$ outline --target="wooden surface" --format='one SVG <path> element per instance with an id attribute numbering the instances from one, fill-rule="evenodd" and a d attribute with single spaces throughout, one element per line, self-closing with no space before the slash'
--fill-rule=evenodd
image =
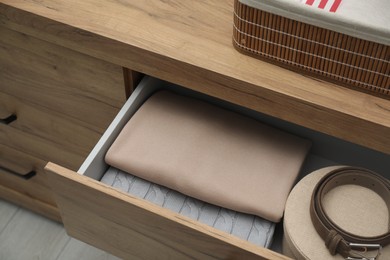
<path id="1" fill-rule="evenodd" d="M 30 208 L 36 212 L 41 213 L 54 220 L 60 221 L 60 216 L 50 188 L 47 184 L 45 173 L 42 168 L 46 165 L 46 161 L 4 145 L 0 144 L 0 197 Z M 9 172 L 11 171 L 21 174 L 24 174 L 32 170 L 36 172 L 36 175 L 29 179 L 24 179 Z"/>
<path id="2" fill-rule="evenodd" d="M 0 89 L 0 102 L 5 108 L 5 110 L 17 114 L 17 119 L 13 122 L 6 126 L 0 126 L 2 144 L 14 147 L 22 151 L 30 152 L 30 154 L 34 155 L 46 160 L 59 158 L 58 153 L 67 154 L 68 157 L 61 159 L 67 166 L 75 170 L 79 166 L 95 144 L 101 135 L 99 128 L 91 126 L 68 117 L 49 108 L 23 100 L 18 97 L 1 93 Z M 49 147 L 47 151 L 38 147 L 31 146 L 41 144 Z M 32 139 L 24 142 L 24 138 Z M 41 100 L 40 102 L 44 104 L 46 100 Z M 62 150 L 56 152 L 54 150 Z"/>
<path id="3" fill-rule="evenodd" d="M 24 129 L 30 129 L 37 135 L 37 124 L 40 128 L 40 134 L 44 134 L 46 126 L 58 126 L 57 132 L 62 131 L 57 123 L 42 125 L 43 120 L 51 122 L 54 117 L 60 117 L 62 121 L 71 121 L 67 124 L 79 125 L 98 134 L 104 132 L 108 125 L 125 101 L 125 94 L 123 74 L 121 67 L 91 57 L 24 34 L 10 29 L 5 26 L 0 26 L 0 78 L 0 92 L 12 96 L 19 104 L 12 100 L 2 105 L 11 112 L 17 112 L 21 109 L 25 120 L 34 113 L 34 119 L 30 119 L 30 125 L 24 125 Z M 49 119 L 39 118 L 42 113 L 51 114 Z M 38 110 L 41 114 L 35 112 L 27 112 L 31 109 Z M 78 142 L 77 138 L 70 141 L 68 137 L 67 142 Z M 31 121 L 35 121 L 35 126 L 31 126 Z M 81 130 L 72 129 L 77 133 Z M 10 97 L 4 97 L 5 102 Z"/>
<path id="4" fill-rule="evenodd" d="M 138 85 L 142 79 L 144 75 L 144 74 L 138 72 L 125 68 L 123 69 L 125 84 L 126 95 L 127 99 L 132 93 Z"/>
<path id="5" fill-rule="evenodd" d="M 233 0 L 204 0 L 200 1 L 182 0 L 162 1 L 158 0 L 138 1 L 126 1 L 108 0 L 103 3 L 97 0 L 78 1 L 74 0 L 0 0 L 0 22 L 10 27 L 22 30 L 27 34 L 38 36 L 42 38 L 128 68 L 191 88 L 318 131 L 390 154 L 390 101 L 313 79 L 238 53 L 232 45 Z"/>
<path id="6" fill-rule="evenodd" d="M 77 169 L 93 147 L 121 107 L 125 100 L 124 78 L 122 68 L 73 51 L 0 26 L 0 97 L 1 110 L 3 114 L 16 114 L 18 119 L 8 125 L 0 125 L 0 143 L 44 160 L 57 162 L 72 169 Z"/>
<path id="7" fill-rule="evenodd" d="M 0 197 L 8 200 L 43 214 L 52 219 L 60 221 L 60 217 L 54 201 L 51 195 L 51 190 L 47 184 L 43 168 L 48 161 L 52 161 L 74 170 L 78 169 L 81 164 L 99 139 L 126 99 L 125 93 L 123 71 L 121 67 L 65 48 L 10 29 L 0 24 L 0 118 L 4 118 L 12 114 L 16 115 L 17 119 L 9 124 L 0 124 Z M 37 174 L 29 180 L 25 180 L 11 174 L 9 172 L 26 173 L 34 169 Z"/>
<path id="8" fill-rule="evenodd" d="M 19 192 L 13 189 L 0 185 L 0 198 L 6 200 L 15 204 L 29 209 L 48 218 L 57 222 L 62 222 L 61 217 L 59 211 L 57 207 L 47 203 L 41 201 L 33 197 L 29 196 L 29 194 Z"/>
<path id="9" fill-rule="evenodd" d="M 148 259 L 270 259 L 289 259 L 279 254 L 244 241 L 195 221 L 140 199 L 135 198 L 101 183 L 57 165 L 50 163 L 45 167 L 49 182 L 55 192 L 56 201 L 60 209 L 64 225 L 71 236 L 96 246 L 125 259 L 143 258 Z"/>
<path id="10" fill-rule="evenodd" d="M 119 259 L 107 253 L 68 236 L 65 231 L 62 225 L 58 223 L 49 220 L 22 208 L 4 201 L 0 200 L 0 259 L 9 259 L 16 260 L 35 259 L 50 260 L 54 259 L 61 260 L 119 260 Z"/>

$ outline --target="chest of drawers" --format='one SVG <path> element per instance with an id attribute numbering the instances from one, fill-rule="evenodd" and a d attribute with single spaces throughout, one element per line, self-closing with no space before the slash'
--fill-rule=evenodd
<path id="1" fill-rule="evenodd" d="M 308 132 L 314 130 L 338 138 L 334 143 L 316 142 L 319 146 L 324 146 L 335 161 L 340 154 L 354 161 L 366 160 L 383 167 L 390 151 L 390 105 L 388 101 L 310 78 L 242 55 L 235 51 L 231 44 L 233 0 L 183 1 L 108 1 L 86 0 L 82 1 L 48 0 L 0 0 L 0 25 L 1 30 L 0 49 L 0 99 L 5 100 L 0 106 L 1 119 L 15 113 L 18 119 L 0 127 L 2 159 L 0 163 L 14 172 L 21 174 L 40 168 L 47 162 L 54 186 L 48 189 L 44 171 L 37 170 L 37 175 L 26 182 L 34 185 L 19 186 L 25 181 L 4 172 L 7 180 L 0 182 L 0 196 L 25 205 L 37 211 L 46 212 L 39 207 L 48 205 L 58 214 L 50 189 L 54 187 L 71 210 L 62 216 L 68 231 L 82 239 L 124 258 L 158 257 L 163 252 L 171 252 L 173 256 L 193 257 L 207 255 L 211 258 L 238 258 L 249 255 L 254 258 L 266 258 L 285 259 L 282 255 L 262 248 L 255 248 L 210 230 L 203 230 L 201 226 L 173 216 L 107 187 L 86 176 L 81 176 L 75 172 L 125 101 L 125 92 L 129 93 L 129 84 L 134 78 L 132 73 L 127 73 L 123 79 L 123 66 L 244 107 L 305 127 Z M 120 210 L 114 214 L 109 210 L 123 207 L 123 213 L 134 215 L 136 221 L 126 221 Z M 378 150 L 369 156 L 359 156 L 362 146 Z M 340 139 L 354 143 L 353 149 L 343 150 L 339 143 Z M 84 233 L 85 221 L 94 227 L 103 222 L 99 230 L 91 229 Z M 174 238 L 168 240 L 163 234 L 169 233 L 170 227 L 175 228 Z M 83 200 L 69 199 L 68 193 L 75 191 L 74 195 L 84 196 Z M 118 229 L 124 225 L 129 228 L 118 234 Z M 27 108 L 22 114 L 15 104 Z M 81 211 L 84 217 L 81 222 L 76 220 Z M 72 222 L 66 223 L 70 213 Z M 219 252 L 210 254 L 217 247 Z M 193 247 L 189 246 L 192 242 L 197 244 Z M 185 246 L 181 243 L 188 238 Z"/>

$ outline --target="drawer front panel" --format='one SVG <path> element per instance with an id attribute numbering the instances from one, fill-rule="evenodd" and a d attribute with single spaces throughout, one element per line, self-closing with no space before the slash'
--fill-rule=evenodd
<path id="1" fill-rule="evenodd" d="M 0 79 L 0 91 L 51 111 L 55 111 L 88 124 L 102 133 L 125 101 L 125 92 L 123 72 L 121 67 L 94 58 L 8 29 L 0 26 Z"/>
<path id="2" fill-rule="evenodd" d="M 46 181 L 45 172 L 43 171 L 46 161 L 21 152 L 3 145 L 0 145 L 0 184 L 8 187 L 47 203 L 55 205 L 54 201 L 51 194 L 50 189 Z M 22 178 L 28 173 L 33 172 L 37 173 L 29 178 Z"/>
<path id="3" fill-rule="evenodd" d="M 15 115 L 16 119 L 7 125 L 2 125 L 3 130 L 10 134 L 9 131 L 13 130 L 33 136 L 35 136 L 40 139 L 46 140 L 59 146 L 63 149 L 85 157 L 93 147 L 100 137 L 101 135 L 97 127 L 93 127 L 80 121 L 38 105 L 25 101 L 19 99 L 4 93 L 0 92 L 0 118 L 6 118 L 11 115 Z M 9 143 L 15 141 L 16 136 L 14 137 L 9 137 L 13 140 L 6 139 L 3 141 Z M 34 152 L 34 150 L 29 151 Z"/>
<path id="4" fill-rule="evenodd" d="M 47 161 L 45 161 L 22 152 L 0 144 L 0 194 L 7 199 L 20 204 L 33 210 L 44 214 L 53 219 L 60 220 L 60 216 L 50 188 L 47 183 L 46 175 L 43 169 Z M 26 176 L 29 172 L 30 174 Z"/>
<path id="5" fill-rule="evenodd" d="M 124 259 L 134 259 L 138 258 L 147 259 L 289 259 L 272 251 L 254 245 L 180 215 L 139 199 L 130 196 L 96 181 L 54 164 L 50 163 L 46 167 L 47 175 L 51 186 L 55 193 L 56 200 L 62 214 L 62 218 L 67 231 L 71 236 L 103 249 Z"/>
<path id="6" fill-rule="evenodd" d="M 51 197 L 51 190 L 47 187 L 42 168 L 47 161 L 53 161 L 65 165 L 71 169 L 77 169 L 118 111 L 126 99 L 123 71 L 121 67 L 39 39 L 0 26 L 0 143 L 1 149 L 0 174 L 0 197 L 4 198 L 44 214 L 59 221 L 58 213 Z M 37 175 L 27 181 L 11 173 L 15 172 L 24 173 L 33 167 Z M 9 117 L 15 114 L 15 118 Z"/>
<path id="7" fill-rule="evenodd" d="M 49 140 L 36 136 L 30 134 L 19 130 L 19 129 L 9 127 L 8 125 L 0 125 L 0 144 L 11 148 L 18 151 L 23 151 L 23 153 L 30 155 L 36 158 L 39 158 L 44 161 L 55 161 L 72 169 L 77 169 L 81 164 L 85 157 L 85 153 L 76 153 L 76 152 L 67 150 L 65 145 L 50 142 Z"/>

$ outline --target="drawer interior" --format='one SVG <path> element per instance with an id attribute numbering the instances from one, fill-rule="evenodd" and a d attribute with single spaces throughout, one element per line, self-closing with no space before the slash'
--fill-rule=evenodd
<path id="1" fill-rule="evenodd" d="M 136 198 L 99 182 L 109 166 L 104 161 L 105 154 L 125 124 L 150 95 L 161 88 L 172 90 L 181 94 L 194 96 L 252 117 L 286 131 L 313 140 L 313 147 L 303 167 L 300 177 L 316 169 L 331 165 L 351 165 L 364 167 L 385 175 L 390 165 L 390 156 L 371 150 L 295 125 L 219 100 L 152 78 L 146 77 L 135 90 L 89 155 L 80 168 L 77 173 L 51 163 L 46 166 L 50 184 L 55 194 L 57 203 L 60 209 L 64 224 L 69 234 L 79 239 L 124 258 L 135 257 L 154 257 L 161 252 L 165 253 L 164 258 L 188 258 L 192 257 L 206 259 L 243 257 L 248 258 L 271 258 L 284 259 L 285 257 L 274 251 L 280 251 L 281 237 L 277 235 L 272 251 L 267 249 L 257 247 L 249 243 L 186 218 L 155 205 Z"/>
<path id="2" fill-rule="evenodd" d="M 270 125 L 290 133 L 312 140 L 313 144 L 312 148 L 303 168 L 300 177 L 320 167 L 336 164 L 345 165 L 353 165 L 367 168 L 386 176 L 390 167 L 390 155 L 375 151 L 340 139 L 324 134 L 272 117 L 217 99 L 159 80 L 147 77 L 143 80 L 115 118 L 102 137 L 81 166 L 77 173 L 99 180 L 105 172 L 108 167 L 104 161 L 104 157 L 107 151 L 121 130 L 130 118 L 150 95 L 159 89 L 168 89 L 184 95 L 189 95 L 193 97 L 199 98 L 230 110 L 243 114 Z"/>

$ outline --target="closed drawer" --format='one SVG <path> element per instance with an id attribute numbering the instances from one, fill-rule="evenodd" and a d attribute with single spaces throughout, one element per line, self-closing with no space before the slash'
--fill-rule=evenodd
<path id="1" fill-rule="evenodd" d="M 60 221 L 60 215 L 57 208 L 50 188 L 47 184 L 45 173 L 43 169 L 46 163 L 46 161 L 36 157 L 0 144 L 0 194 L 6 198 L 13 201 L 15 200 L 24 206 L 28 207 L 36 212 L 41 213 L 55 220 Z M 31 202 L 35 202 L 33 207 L 31 207 Z"/>
<path id="2" fill-rule="evenodd" d="M 0 92 L 16 98 L 22 102 L 28 103 L 35 107 L 39 106 L 54 113 L 59 113 L 65 116 L 82 122 L 92 130 L 102 134 L 125 101 L 125 92 L 123 71 L 121 67 L 57 45 L 0 26 L 0 79 Z"/>
<path id="3" fill-rule="evenodd" d="M 0 145 L 7 148 L 1 149 L 2 161 L 0 166 L 4 166 L 0 178 L 0 197 L 42 213 L 47 216 L 59 220 L 59 215 L 45 180 L 43 166 L 49 161 L 55 162 L 74 170 L 78 168 L 91 150 L 125 101 L 125 87 L 122 67 L 83 54 L 8 28 L 6 24 L 0 26 Z M 20 178 L 12 172 L 25 173 L 30 168 L 35 168 L 36 175 L 30 180 L 25 180 Z M 14 120 L 1 120 L 10 118 Z"/>
<path id="4" fill-rule="evenodd" d="M 85 131 L 76 124 L 63 124 L 64 120 L 52 117 L 28 105 L 14 102 L 16 110 L 8 109 L 1 109 L 2 119 L 6 118 L 11 114 L 16 115 L 16 119 L 8 124 L 0 123 L 0 197 L 44 215 L 57 221 L 62 221 L 50 188 L 47 183 L 46 175 L 43 169 L 48 161 L 57 162 L 71 169 L 77 169 L 86 157 L 88 147 L 92 147 L 92 142 L 99 138 L 98 134 L 90 130 Z M 85 139 L 78 140 L 80 133 L 85 133 Z M 6 104 L 13 101 L 7 98 L 2 104 Z M 66 141 L 72 137 L 77 142 Z M 0 93 L 0 97 L 5 96 Z M 61 136 L 66 137 L 62 140 Z M 11 113 L 7 111 L 16 111 Z"/>
<path id="5" fill-rule="evenodd" d="M 71 169 L 77 169 L 81 164 L 85 158 L 85 154 L 81 152 L 76 151 L 67 149 L 66 145 L 62 145 L 61 143 L 56 143 L 48 140 L 44 137 L 36 136 L 30 133 L 22 131 L 9 125 L 4 125 L 0 124 L 0 144 L 11 148 L 15 150 L 22 151 L 26 154 L 39 158 L 44 161 L 51 161 L 56 162 L 67 167 Z"/>
<path id="6" fill-rule="evenodd" d="M 104 161 L 104 157 L 108 149 L 126 123 L 151 93 L 161 88 L 166 88 L 200 97 L 243 113 L 254 115 L 251 111 L 220 101 L 187 91 L 181 88 L 150 78 L 145 78 L 134 92 L 85 161 L 77 173 L 54 163 L 50 163 L 45 167 L 49 183 L 54 193 L 67 232 L 72 236 L 125 259 L 134 259 L 138 258 L 147 259 L 288 259 L 285 255 L 260 247 L 212 228 L 173 212 L 129 195 L 104 184 L 99 181 L 109 166 Z M 331 147 L 338 148 L 336 152 L 328 147 L 321 149 L 314 147 L 315 152 L 326 154 L 341 154 L 340 161 L 335 161 L 331 158 L 323 158 L 316 155 L 310 155 L 304 168 L 306 172 L 325 166 L 340 163 L 350 164 L 354 162 L 363 161 L 360 157 L 367 158 L 367 154 L 357 151 L 352 161 L 341 155 L 348 154 L 347 150 L 356 148 L 344 148 L 344 144 L 331 143 Z M 374 154 L 375 159 L 372 164 L 384 172 L 390 163 L 389 156 Z M 328 139 L 321 137 L 315 143 L 329 143 Z M 302 131 L 310 138 L 314 136 L 308 131 Z M 371 165 L 359 165 L 368 167 Z"/>
<path id="7" fill-rule="evenodd" d="M 13 121 L 1 126 L 0 131 L 3 133 L 0 138 L 4 144 L 11 146 L 23 151 L 26 150 L 31 154 L 35 154 L 43 158 L 57 161 L 56 154 L 51 152 L 49 157 L 43 154 L 38 140 L 42 140 L 43 146 L 47 143 L 69 152 L 75 155 L 80 155 L 80 159 L 68 164 L 73 169 L 78 168 L 83 159 L 81 158 L 85 158 L 101 136 L 99 127 L 95 127 L 85 123 L 84 121 L 78 120 L 45 107 L 4 93 L 0 91 L 0 118 L 6 118 L 12 115 L 14 116 Z M 34 143 L 33 145 L 27 144 L 25 145 L 19 140 L 24 138 L 34 139 L 37 141 L 26 141 L 26 143 Z M 58 154 L 58 161 L 64 156 Z"/>
<path id="8" fill-rule="evenodd" d="M 93 142 L 99 139 L 100 134 L 82 126 L 78 123 L 67 120 L 59 115 L 37 106 L 32 105 L 27 102 L 23 103 L 17 99 L 0 92 L 0 130 L 0 197 L 23 206 L 57 221 L 62 221 L 50 188 L 47 184 L 47 180 L 43 169 L 48 161 L 54 161 L 73 169 L 77 169 L 87 155 L 89 149 L 93 146 Z"/>
<path id="9" fill-rule="evenodd" d="M 55 205 L 54 201 L 50 196 L 46 196 L 45 190 L 49 191 L 49 187 L 44 180 L 44 176 L 43 168 L 45 164 L 45 161 L 22 152 L 8 147 L 0 144 L 1 151 L 0 152 L 0 170 L 3 172 L 0 176 L 1 183 L 2 185 L 6 184 L 8 187 L 24 192 L 23 187 L 26 185 L 32 184 L 39 188 L 35 193 L 35 198 L 41 197 L 45 202 Z M 26 194 L 30 194 L 29 193 L 26 189 Z"/>

